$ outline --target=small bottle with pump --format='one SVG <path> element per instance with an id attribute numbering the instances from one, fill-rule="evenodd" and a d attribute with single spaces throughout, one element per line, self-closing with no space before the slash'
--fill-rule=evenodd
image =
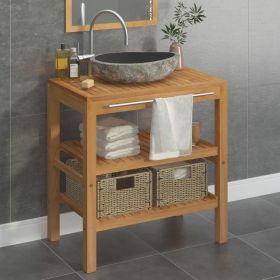
<path id="1" fill-rule="evenodd" d="M 56 50 L 56 57 L 55 62 L 56 76 L 59 77 L 67 77 L 68 75 L 69 69 L 69 65 L 68 61 L 70 50 L 65 48 L 65 44 L 61 44 L 61 48 Z"/>
<path id="2" fill-rule="evenodd" d="M 71 48 L 71 50 L 69 58 L 69 77 L 72 78 L 76 78 L 80 77 L 80 64 L 79 59 L 77 53 L 77 49 L 75 48 Z"/>

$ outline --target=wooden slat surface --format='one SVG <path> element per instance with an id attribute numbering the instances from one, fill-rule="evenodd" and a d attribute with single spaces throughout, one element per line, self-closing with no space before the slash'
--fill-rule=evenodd
<path id="1" fill-rule="evenodd" d="M 193 151 L 191 155 L 163 160 L 157 161 L 153 161 L 149 160 L 149 131 L 141 131 L 139 138 L 140 138 L 141 152 L 140 154 L 136 156 L 123 158 L 114 160 L 107 160 L 97 157 L 97 175 L 105 174 L 108 173 L 147 167 L 154 166 L 181 161 L 202 158 L 213 157 L 217 156 L 218 152 L 217 147 L 201 139 L 198 145 L 193 147 Z M 82 146 L 80 142 L 76 140 L 72 141 L 66 141 L 61 144 L 61 151 L 65 152 L 79 160 L 83 160 L 83 151 Z"/>
<path id="2" fill-rule="evenodd" d="M 139 212 L 108 218 L 97 219 L 97 231 L 101 231 L 137 224 L 157 220 L 165 218 L 173 217 L 204 210 L 217 208 L 218 202 L 218 198 L 214 195 L 209 193 L 208 197 L 206 199 L 200 200 L 184 203 L 180 203 L 168 206 L 157 208 L 153 208 Z"/>
<path id="3" fill-rule="evenodd" d="M 218 202 L 217 197 L 213 194 L 209 193 L 207 198 L 190 202 L 180 203 L 158 208 L 153 208 L 133 213 L 111 217 L 98 219 L 96 224 L 97 228 L 97 231 L 102 231 L 122 227 L 130 225 L 142 223 L 171 217 L 180 216 L 186 214 L 204 210 L 217 208 Z M 78 214 L 82 217 L 83 215 L 83 209 L 69 197 L 63 193 L 61 193 L 61 201 L 67 205 Z"/>
<path id="4" fill-rule="evenodd" d="M 212 86 L 218 86 L 225 81 L 224 80 L 187 68 L 185 68 L 179 71 L 176 71 L 164 80 L 152 83 L 142 84 L 112 84 L 105 82 L 95 76 L 95 85 L 93 88 L 86 90 L 81 89 L 81 83 L 79 79 L 59 78 L 50 79 L 49 82 L 65 89 L 72 93 L 84 98 L 88 98 L 95 101 L 102 101 L 111 100 L 135 96 L 143 96 L 143 95 L 160 93 L 161 97 L 177 91 L 194 89 L 204 85 L 208 88 Z M 197 93 L 195 90 L 193 93 Z"/>

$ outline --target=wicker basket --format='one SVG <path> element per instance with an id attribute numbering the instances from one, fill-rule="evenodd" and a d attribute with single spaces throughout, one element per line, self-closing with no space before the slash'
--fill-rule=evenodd
<path id="1" fill-rule="evenodd" d="M 97 218 L 112 216 L 134 212 L 146 209 L 152 207 L 152 172 L 148 169 L 137 169 L 139 170 L 134 170 L 103 175 L 101 176 L 97 176 Z M 66 194 L 72 199 L 82 206 L 83 202 L 83 191 L 80 184 L 68 176 L 66 176 Z M 82 165 L 78 160 L 70 159 L 65 163 L 81 173 L 82 171 Z"/>
<path id="2" fill-rule="evenodd" d="M 176 203 L 196 200 L 203 199 L 207 196 L 208 192 L 208 187 L 207 164 L 204 160 L 195 160 L 197 161 L 181 162 L 176 164 L 160 166 L 151 168 L 153 175 L 153 206 L 158 207 Z M 180 176 L 184 175 L 184 178 L 176 179 L 180 177 Z"/>

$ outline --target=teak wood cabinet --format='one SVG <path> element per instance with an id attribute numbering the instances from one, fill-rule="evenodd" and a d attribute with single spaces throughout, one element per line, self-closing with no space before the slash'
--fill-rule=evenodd
<path id="1" fill-rule="evenodd" d="M 48 237 L 50 241 L 58 241 L 60 237 L 60 213 L 59 209 L 60 203 L 64 203 L 83 218 L 83 266 L 85 272 L 96 272 L 96 232 L 154 220 L 186 214 L 207 209 L 215 209 L 215 238 L 217 243 L 225 243 L 228 239 L 228 220 L 227 191 L 228 169 L 228 130 L 228 108 L 227 81 L 187 68 L 180 71 L 176 71 L 165 80 L 149 84 L 137 84 L 133 85 L 109 84 L 96 78 L 94 87 L 88 90 L 81 89 L 79 80 L 61 79 L 50 79 L 48 85 Z M 204 102 L 211 101 L 215 102 L 215 144 L 202 140 L 194 147 L 192 155 L 157 161 L 149 161 L 148 141 L 142 145 L 140 155 L 116 160 L 104 160 L 96 156 L 96 116 L 112 113 L 139 110 L 151 107 L 150 101 L 154 98 L 193 94 L 195 102 Z M 131 214 L 99 219 L 96 218 L 96 175 L 158 165 L 200 158 L 206 158 L 215 164 L 215 194 L 209 194 L 206 199 L 159 208 L 154 208 Z M 83 126 L 84 136 L 82 145 L 77 141 L 60 142 L 60 107 L 61 103 L 83 114 Z M 83 208 L 60 191 L 60 172 L 64 173 L 81 183 L 84 190 Z M 83 162 L 83 175 L 77 172 L 63 162 L 60 158 L 62 152 Z"/>

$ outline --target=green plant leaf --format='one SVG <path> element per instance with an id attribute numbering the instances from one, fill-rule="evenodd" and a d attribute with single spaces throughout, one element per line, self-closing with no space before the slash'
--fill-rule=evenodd
<path id="1" fill-rule="evenodd" d="M 178 1 L 178 2 L 174 9 L 174 14 L 173 18 L 174 22 L 172 22 L 165 26 L 162 30 L 164 34 L 163 39 L 168 39 L 173 42 L 177 42 L 182 44 L 186 42 L 187 34 L 186 29 L 191 26 L 203 22 L 206 17 L 205 12 L 202 7 L 202 5 L 198 5 L 194 2 L 193 6 L 188 7 L 183 1 Z"/>

